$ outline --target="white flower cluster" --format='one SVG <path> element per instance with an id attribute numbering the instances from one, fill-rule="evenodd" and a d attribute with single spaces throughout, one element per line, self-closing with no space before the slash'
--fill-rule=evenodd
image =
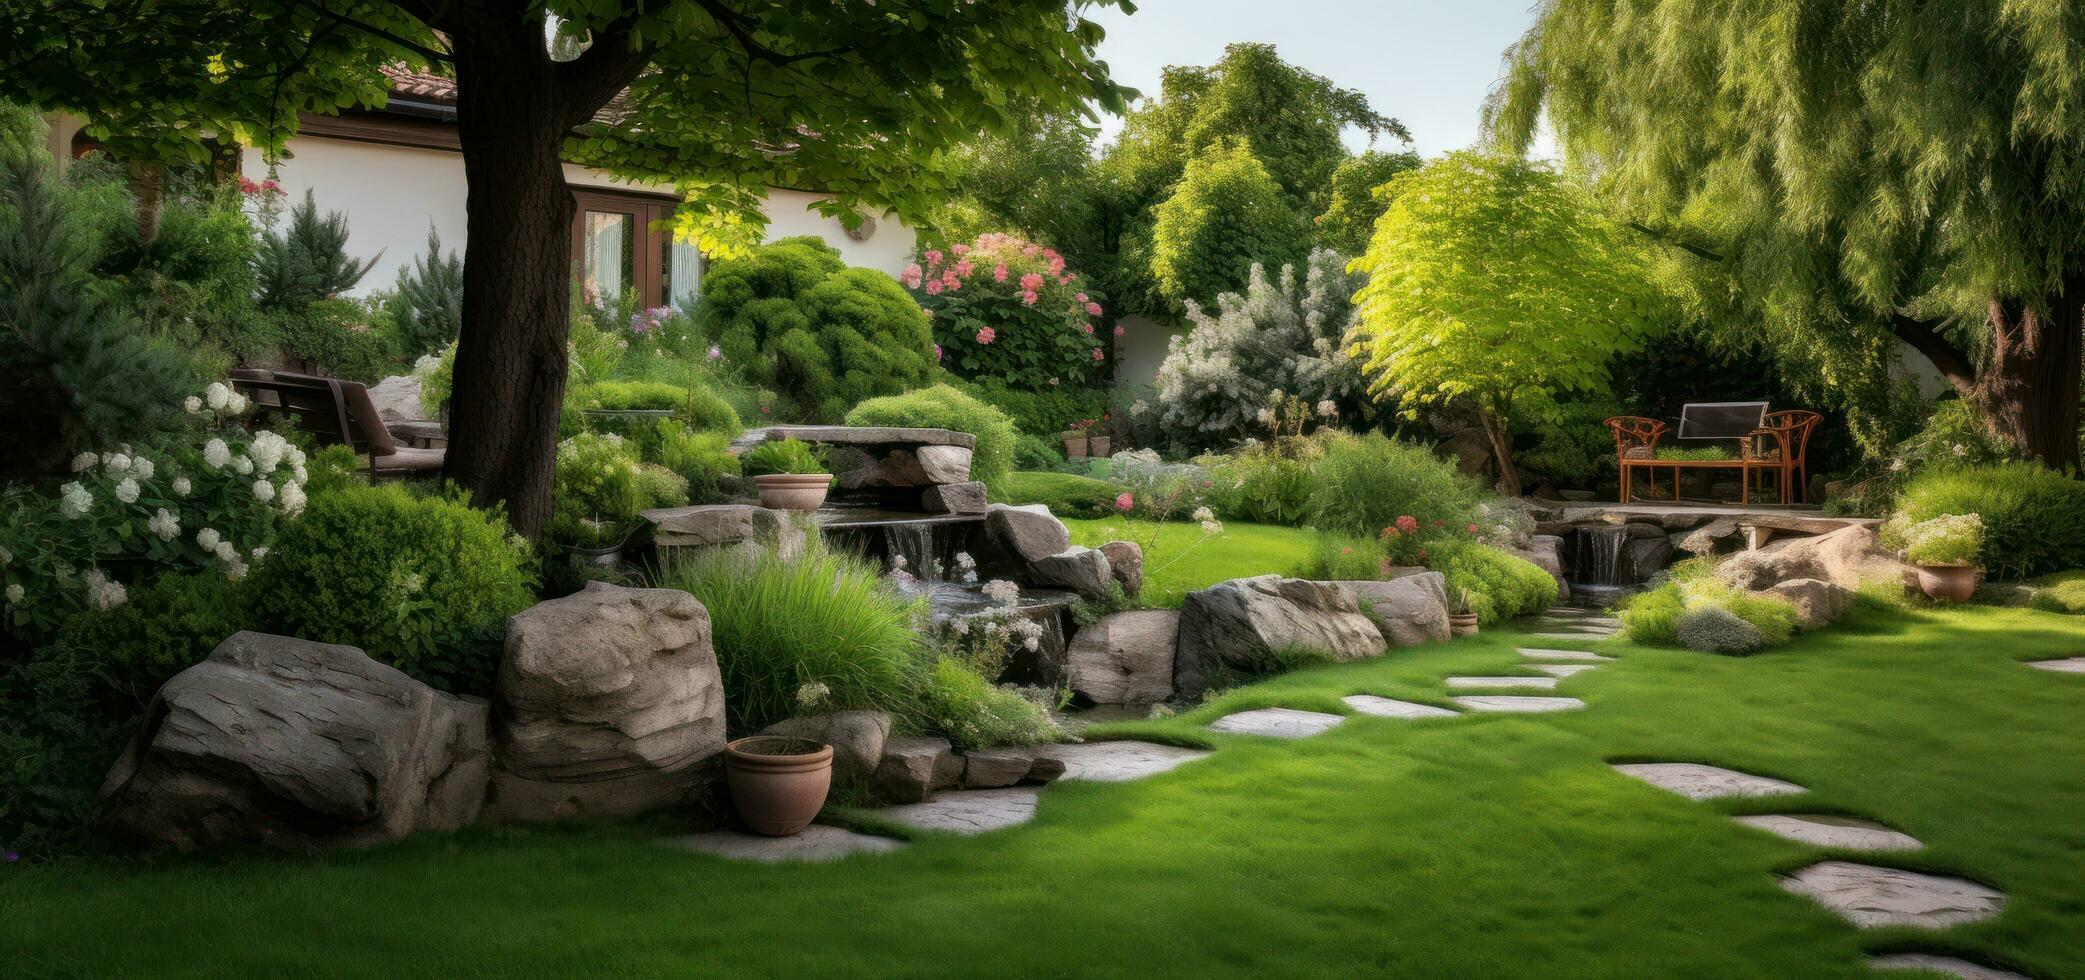
<path id="1" fill-rule="evenodd" d="M 64 516 L 75 519 L 84 517 L 92 508 L 94 500 L 92 494 L 80 483 L 76 481 L 64 484 L 60 489 L 60 511 Z"/>
<path id="2" fill-rule="evenodd" d="M 105 573 L 98 568 L 89 570 L 81 575 L 81 583 L 86 590 L 90 606 L 99 610 L 106 610 L 120 605 L 127 601 L 127 589 L 120 583 L 109 580 Z"/>
<path id="3" fill-rule="evenodd" d="M 981 591 L 987 596 L 1002 604 L 1010 606 L 1017 604 L 1020 593 L 1020 587 L 1014 582 L 1001 579 L 994 579 L 982 586 Z"/>

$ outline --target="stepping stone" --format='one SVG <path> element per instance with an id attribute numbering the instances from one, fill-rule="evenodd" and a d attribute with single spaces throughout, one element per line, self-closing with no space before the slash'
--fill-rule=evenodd
<path id="1" fill-rule="evenodd" d="M 1789 782 L 1713 766 L 1693 763 L 1638 763 L 1612 765 L 1617 771 L 1694 800 L 1703 800 L 1732 797 L 1758 797 L 1807 792 L 1803 787 Z"/>
<path id="2" fill-rule="evenodd" d="M 1593 620 L 1579 620 L 1575 621 L 1537 621 L 1533 626 L 1555 632 L 1590 634 L 1611 634 L 1619 630 L 1619 623 L 1605 623 Z"/>
<path id="3" fill-rule="evenodd" d="M 1568 618 L 1589 617 L 1594 616 L 1594 611 L 1584 608 L 1568 606 L 1556 606 L 1545 610 L 1541 615 L 1548 617 L 1564 617 Z"/>
<path id="4" fill-rule="evenodd" d="M 839 827 L 811 825 L 795 836 L 775 837 L 724 830 L 670 839 L 673 845 L 732 859 L 771 863 L 832 861 L 858 853 L 888 853 L 905 847 L 906 843 L 896 839 L 859 833 Z"/>
<path id="5" fill-rule="evenodd" d="M 1508 713 L 1547 713 L 1583 709 L 1586 703 L 1578 698 L 1559 697 L 1489 695 L 1485 696 L 1458 696 L 1451 699 L 1460 706 L 1474 711 Z"/>
<path id="6" fill-rule="evenodd" d="M 1343 723 L 1344 716 L 1311 711 L 1283 708 L 1266 708 L 1235 713 L 1219 719 L 1209 726 L 1211 730 L 1235 734 L 1245 734 L 1287 739 L 1302 739 L 1319 734 Z"/>
<path id="7" fill-rule="evenodd" d="M 1578 632 L 1534 632 L 1529 635 L 1535 638 L 1546 640 L 1571 641 L 1601 640 L 1609 638 L 1612 634 L 1594 634 Z"/>
<path id="8" fill-rule="evenodd" d="M 1920 953 L 1902 953 L 1869 957 L 1867 965 L 1875 970 L 1919 970 L 1948 974 L 1968 980 L 2030 980 L 2026 976 L 2009 971 L 1989 967 L 1952 957 Z"/>
<path id="9" fill-rule="evenodd" d="M 1597 664 L 1583 663 L 1540 663 L 1529 665 L 1532 669 L 1560 678 L 1569 677 L 1579 673 L 1596 669 Z"/>
<path id="10" fill-rule="evenodd" d="M 1612 662 L 1615 658 L 1585 651 L 1542 648 L 1517 648 L 1517 653 L 1529 659 L 1557 661 L 1586 662 Z"/>
<path id="11" fill-rule="evenodd" d="M 1353 695 L 1342 698 L 1343 703 L 1360 713 L 1382 717 L 1401 718 L 1454 717 L 1460 714 L 1452 710 L 1435 706 L 1368 695 Z"/>
<path id="12" fill-rule="evenodd" d="M 975 835 L 1024 823 L 1033 818 L 1041 787 L 1016 786 L 1003 788 L 943 792 L 926 802 L 889 807 L 877 812 L 888 819 L 917 829 Z"/>
<path id="13" fill-rule="evenodd" d="M 1754 815 L 1734 817 L 1736 822 L 1772 833 L 1790 840 L 1822 847 L 1867 851 L 1911 850 L 1923 847 L 1922 841 L 1875 822 L 1833 815 Z"/>
<path id="14" fill-rule="evenodd" d="M 1121 782 L 1135 780 L 1169 771 L 1188 762 L 1210 755 L 1211 751 L 1132 740 L 1120 740 L 1050 746 L 1041 755 L 1062 761 L 1067 768 L 1060 781 Z"/>
<path id="15" fill-rule="evenodd" d="M 2056 672 L 2085 674 L 2085 655 L 2071 658 L 2028 662 L 2029 666 L 2043 670 Z"/>
<path id="16" fill-rule="evenodd" d="M 1518 688 L 1551 689 L 1557 686 L 1559 679 L 1552 676 L 1453 676 L 1445 679 L 1446 686 L 1459 689 Z"/>
<path id="17" fill-rule="evenodd" d="M 1786 890 L 1812 898 L 1860 927 L 1871 928 L 1899 925 L 1930 929 L 1939 929 L 1986 920 L 2000 913 L 2007 899 L 2002 893 L 1966 879 L 1842 861 L 1825 861 L 1805 867 L 1780 881 Z"/>

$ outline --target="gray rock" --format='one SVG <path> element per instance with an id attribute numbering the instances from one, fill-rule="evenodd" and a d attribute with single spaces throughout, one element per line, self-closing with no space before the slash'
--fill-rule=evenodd
<path id="1" fill-rule="evenodd" d="M 890 716 L 885 712 L 869 710 L 852 710 L 789 719 L 764 729 L 761 734 L 784 735 L 810 739 L 833 746 L 833 774 L 836 782 L 850 782 L 868 779 L 880 764 L 892 725 Z"/>
<path id="2" fill-rule="evenodd" d="M 1642 581 L 1663 570 L 1671 564 L 1674 552 L 1673 545 L 1663 532 L 1659 531 L 1655 537 L 1633 537 L 1625 546 L 1623 558 L 1627 572 L 1633 580 Z"/>
<path id="3" fill-rule="evenodd" d="M 749 448 L 763 441 L 774 441 L 789 438 L 832 446 L 948 445 L 969 449 L 975 448 L 976 439 L 973 434 L 945 429 L 871 426 L 801 425 L 781 425 L 747 430 L 733 445 L 735 449 Z"/>
<path id="4" fill-rule="evenodd" d="M 1987 920 L 1999 914 L 2007 902 L 2004 893 L 1965 879 L 1843 861 L 1823 861 L 1801 869 L 1780 882 L 1788 890 L 1811 898 L 1863 929 L 1891 926 L 1938 929 Z"/>
<path id="5" fill-rule="evenodd" d="M 1864 582 L 1876 581 L 1894 584 L 1903 581 L 1906 565 L 1881 546 L 1875 528 L 1870 525 L 1852 525 L 1819 536 L 1776 540 L 1759 549 L 1735 554 L 1717 566 L 1716 574 L 1729 585 L 1759 592 L 1791 579 L 1819 579 L 1849 590 L 1858 590 Z"/>
<path id="6" fill-rule="evenodd" d="M 1207 750 L 1130 740 L 1119 740 L 1050 746 L 1043 757 L 1056 759 L 1065 767 L 1061 778 L 1067 781 L 1119 782 L 1137 780 L 1168 771 L 1213 753 Z"/>
<path id="7" fill-rule="evenodd" d="M 1532 545 L 1526 549 L 1507 547 L 1502 549 L 1534 564 L 1550 574 L 1556 584 L 1558 601 L 1569 600 L 1570 590 L 1565 577 L 1562 556 L 1562 538 L 1552 535 L 1537 535 L 1530 539 Z"/>
<path id="8" fill-rule="evenodd" d="M 1709 765 L 1694 763 L 1629 763 L 1612 765 L 1616 771 L 1693 800 L 1704 800 L 1729 797 L 1758 797 L 1802 793 L 1805 788 L 1789 782 Z"/>
<path id="9" fill-rule="evenodd" d="M 986 486 L 981 482 L 960 482 L 952 484 L 929 486 L 921 493 L 921 509 L 934 513 L 969 514 L 982 514 L 988 507 Z"/>
<path id="10" fill-rule="evenodd" d="M 371 402 L 381 420 L 386 422 L 425 421 L 431 417 L 421 404 L 422 380 L 418 375 L 408 374 L 388 377 L 367 389 Z"/>
<path id="11" fill-rule="evenodd" d="M 1035 787 L 1008 787 L 951 792 L 929 801 L 889 807 L 880 813 L 884 818 L 918 829 L 969 835 L 983 833 L 1024 823 L 1034 818 L 1040 791 Z"/>
<path id="12" fill-rule="evenodd" d="M 1099 549 L 1074 546 L 1059 553 L 1034 562 L 1029 566 L 1026 577 L 1028 585 L 1069 590 L 1089 599 L 1106 599 L 1113 581 L 1108 559 Z"/>
<path id="13" fill-rule="evenodd" d="M 744 504 L 715 504 L 651 509 L 640 514 L 651 526 L 654 545 L 662 549 L 687 548 L 738 547 L 750 553 L 774 549 L 786 555 L 800 552 L 805 542 L 806 530 L 785 512 Z"/>
<path id="14" fill-rule="evenodd" d="M 1850 850 L 1873 851 L 1916 850 L 1924 845 L 1916 838 L 1873 822 L 1830 815 L 1777 815 L 1734 816 L 1735 822 L 1771 833 L 1784 838 L 1820 847 Z"/>
<path id="15" fill-rule="evenodd" d="M 1869 957 L 1867 963 L 1872 970 L 1923 971 L 1951 975 L 1964 980 L 2031 980 L 2024 975 L 2010 971 L 1990 967 L 1953 957 L 1921 953 L 1896 953 Z"/>
<path id="16" fill-rule="evenodd" d="M 1553 689 L 1559 684 L 1560 678 L 1553 676 L 1451 676 L 1444 679 L 1445 686 L 1452 689 Z"/>
<path id="17" fill-rule="evenodd" d="M 1383 637 L 1394 648 L 1450 639 L 1445 577 L 1440 572 L 1426 571 L 1385 581 L 1344 581 L 1333 583 L 1350 590 L 1361 607 L 1372 613 Z"/>
<path id="18" fill-rule="evenodd" d="M 962 758 L 955 755 L 947 739 L 924 737 L 897 737 L 886 740 L 882 758 L 874 774 L 875 791 L 882 800 L 895 803 L 916 803 L 928 799 L 938 790 L 959 785 L 964 766 Z"/>
<path id="19" fill-rule="evenodd" d="M 1340 715 L 1294 709 L 1274 707 L 1244 711 L 1224 716 L 1209 726 L 1212 731 L 1286 739 L 1301 739 L 1323 733 L 1343 723 L 1345 719 Z"/>
<path id="20" fill-rule="evenodd" d="M 1826 581 L 1808 578 L 1787 580 L 1776 584 L 1766 591 L 1789 601 L 1795 608 L 1797 624 L 1804 629 L 1816 629 L 1835 621 L 1851 609 L 1854 597 L 1852 592 Z"/>
<path id="21" fill-rule="evenodd" d="M 1067 652 L 1067 668 L 1072 691 L 1096 704 L 1135 704 L 1163 702 L 1173 694 L 1174 660 L 1181 614 L 1176 610 L 1137 610 L 1109 614 L 1076 632 Z"/>
<path id="22" fill-rule="evenodd" d="M 1342 698 L 1342 702 L 1359 713 L 1382 717 L 1406 719 L 1441 717 L 1456 717 L 1459 713 L 1450 709 L 1370 695 L 1351 695 Z"/>
<path id="23" fill-rule="evenodd" d="M 687 592 L 663 589 L 631 589 L 595 582 L 577 594 L 539 604 L 510 618 L 497 687 L 496 763 L 489 806 L 498 820 L 527 821 L 623 816 L 683 804 L 708 787 L 724 742 L 724 694 L 710 636 L 708 612 Z"/>
<path id="24" fill-rule="evenodd" d="M 2028 661 L 2028 666 L 2041 670 L 2062 673 L 2085 674 L 2085 656 L 2036 661 Z"/>
<path id="25" fill-rule="evenodd" d="M 1718 518 L 1698 528 L 1673 533 L 1668 537 L 1676 549 L 1696 556 L 1714 554 L 1734 546 L 1739 530 L 1736 520 L 1729 518 Z"/>
<path id="26" fill-rule="evenodd" d="M 1133 542 L 1117 540 L 1103 544 L 1099 549 L 1108 559 L 1111 574 L 1127 595 L 1134 597 L 1140 593 L 1143 577 L 1143 555 L 1141 546 Z"/>
<path id="27" fill-rule="evenodd" d="M 849 489 L 880 487 L 921 487 L 969 482 L 973 449 L 950 445 L 921 445 L 877 450 L 846 449 L 835 452 L 831 461 L 839 487 Z"/>
<path id="28" fill-rule="evenodd" d="M 993 557 L 1024 564 L 1031 563 L 1059 554 L 1070 548 L 1070 536 L 1067 527 L 1043 505 L 1013 506 L 993 503 L 987 508 L 983 533 L 995 553 Z"/>
<path id="29" fill-rule="evenodd" d="M 486 704 L 437 691 L 351 647 L 242 631 L 223 641 L 204 662 L 188 668 L 163 685 L 145 714 L 148 720 L 114 765 L 102 788 L 102 819 L 107 828 L 123 836 L 185 850 L 236 842 L 296 849 L 388 842 L 418 831 L 455 829 L 476 821 L 484 798 L 489 761 Z"/>
<path id="30" fill-rule="evenodd" d="M 963 756 L 964 769 L 960 784 L 966 789 L 1004 787 L 1023 782 L 1050 782 L 1063 775 L 1065 768 L 1063 761 L 1047 756 L 1047 747 L 1025 746 L 999 746 L 975 750 Z"/>
<path id="31" fill-rule="evenodd" d="M 1388 646 L 1372 620 L 1360 611 L 1352 593 L 1336 584 L 1268 576 L 1227 581 L 1188 595 L 1182 605 L 1174 687 L 1179 696 L 1196 698 L 1232 674 L 1259 674 L 1274 666 L 1276 654 L 1293 650 L 1319 651 L 1343 662 L 1381 656 Z"/>
<path id="32" fill-rule="evenodd" d="M 677 846 L 730 859 L 770 863 L 831 861 L 860 853 L 887 853 L 904 848 L 906 843 L 892 838 L 867 835 L 833 826 L 811 825 L 791 837 L 774 837 L 729 830 L 721 830 L 672 839 L 671 843 Z"/>
<path id="33" fill-rule="evenodd" d="M 1457 705 L 1473 711 L 1503 713 L 1548 713 L 1583 709 L 1586 705 L 1581 699 L 1570 697 L 1527 696 L 1511 695 L 1468 695 L 1451 698 Z"/>

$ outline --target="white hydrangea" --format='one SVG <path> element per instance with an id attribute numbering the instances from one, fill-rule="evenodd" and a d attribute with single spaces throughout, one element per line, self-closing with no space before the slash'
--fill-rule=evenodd
<path id="1" fill-rule="evenodd" d="M 251 567 L 244 561 L 234 559 L 227 561 L 226 574 L 228 579 L 235 581 L 245 578 Z"/>
<path id="2" fill-rule="evenodd" d="M 227 386 L 220 382 L 213 382 L 205 388 L 204 399 L 210 409 L 214 411 L 225 411 L 233 394 Z"/>
<path id="3" fill-rule="evenodd" d="M 200 413 L 203 407 L 203 403 L 202 399 L 196 396 L 189 396 L 184 399 L 183 404 L 184 411 L 190 414 L 196 414 Z"/>
<path id="4" fill-rule="evenodd" d="M 252 486 L 252 491 L 255 498 L 258 502 L 266 503 L 274 499 L 277 491 L 274 485 L 268 480 L 264 478 L 255 481 Z"/>
<path id="5" fill-rule="evenodd" d="M 60 510 L 63 515 L 70 518 L 84 517 L 91 509 L 93 504 L 92 494 L 79 481 L 65 483 L 60 490 Z"/>
<path id="6" fill-rule="evenodd" d="M 247 454 L 262 472 L 272 471 L 281 461 L 290 447 L 286 439 L 271 430 L 263 430 L 255 434 L 247 449 Z"/>
<path id="7" fill-rule="evenodd" d="M 143 480 L 148 480 L 153 478 L 156 472 L 156 464 L 148 458 L 141 456 L 135 456 L 132 461 L 132 471 L 137 478 Z"/>
<path id="8" fill-rule="evenodd" d="M 252 549 L 250 556 L 251 560 L 256 561 L 264 560 L 271 548 L 265 546 L 259 546 Z"/>
<path id="9" fill-rule="evenodd" d="M 9 584 L 5 591 L 7 600 L 11 603 L 19 603 L 26 597 L 26 590 L 21 584 Z"/>
<path id="10" fill-rule="evenodd" d="M 192 490 L 192 482 L 187 476 L 177 476 L 172 482 L 172 488 L 176 495 L 186 497 Z"/>
<path id="11" fill-rule="evenodd" d="M 249 457 L 241 455 L 233 457 L 231 461 L 231 468 L 240 475 L 250 475 L 256 470 L 253 460 Z"/>
<path id="12" fill-rule="evenodd" d="M 1329 419 L 1335 419 L 1338 415 L 1339 410 L 1336 402 L 1330 399 L 1326 399 L 1318 402 L 1315 407 L 1315 411 L 1319 416 Z"/>
<path id="13" fill-rule="evenodd" d="M 423 378 L 430 376 L 440 367 L 440 358 L 433 354 L 423 354 L 415 360 L 412 373 Z"/>
<path id="14" fill-rule="evenodd" d="M 98 456 L 92 452 L 83 452 L 74 457 L 70 465 L 71 471 L 76 473 L 91 469 L 100 463 Z"/>
<path id="15" fill-rule="evenodd" d="M 9 564 L 12 560 L 12 552 L 4 546 L 0 546 L 0 567 Z"/>
<path id="16" fill-rule="evenodd" d="M 228 563 L 237 562 L 240 556 L 233 544 L 228 540 L 219 540 L 213 549 L 213 554 L 219 559 Z"/>
<path id="17" fill-rule="evenodd" d="M 180 527 L 178 517 L 164 508 L 159 508 L 153 518 L 147 521 L 147 529 L 163 540 L 172 540 L 178 537 L 180 533 Z"/>
<path id="18" fill-rule="evenodd" d="M 122 584 L 109 580 L 104 572 L 99 569 L 91 569 L 81 575 L 81 583 L 87 593 L 89 604 L 96 609 L 105 610 L 120 605 L 127 600 L 127 590 Z"/>
<path id="19" fill-rule="evenodd" d="M 280 505 L 283 512 L 288 515 L 294 516 L 302 512 L 307 502 L 307 498 L 299 482 L 291 481 L 284 484 L 280 491 Z"/>
<path id="20" fill-rule="evenodd" d="M 122 472 L 129 469 L 132 461 L 130 457 L 125 453 L 118 451 L 109 453 L 103 460 L 104 467 L 111 472 Z"/>
<path id="21" fill-rule="evenodd" d="M 140 495 L 141 487 L 137 480 L 133 477 L 126 476 L 114 488 L 114 496 L 121 502 L 127 504 L 134 503 Z"/>
<path id="22" fill-rule="evenodd" d="M 221 438 L 212 438 L 206 442 L 203 451 L 203 457 L 205 464 L 214 470 L 221 469 L 231 462 L 232 456 L 228 445 Z"/>
<path id="23" fill-rule="evenodd" d="M 209 527 L 205 527 L 196 533 L 196 543 L 202 550 L 213 553 L 222 540 L 221 532 Z"/>
<path id="24" fill-rule="evenodd" d="M 301 469 L 307 461 L 307 457 L 304 451 L 293 444 L 287 444 L 283 457 L 292 467 Z"/>

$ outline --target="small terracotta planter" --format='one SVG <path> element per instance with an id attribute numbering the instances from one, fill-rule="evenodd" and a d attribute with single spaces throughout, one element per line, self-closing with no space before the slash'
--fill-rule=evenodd
<path id="1" fill-rule="evenodd" d="M 1088 457 L 1089 439 L 1083 433 L 1073 432 L 1067 432 L 1062 435 L 1063 444 L 1066 454 L 1070 458 L 1084 458 Z"/>
<path id="2" fill-rule="evenodd" d="M 808 826 L 821 810 L 830 790 L 833 752 L 832 746 L 801 738 L 763 735 L 737 739 L 725 746 L 727 784 L 737 810 L 749 828 L 766 836 L 792 836 Z"/>
<path id="3" fill-rule="evenodd" d="M 1095 458 L 1104 458 L 1110 456 L 1111 442 L 1111 437 L 1105 436 L 1088 436 L 1088 455 Z"/>
<path id="4" fill-rule="evenodd" d="M 761 505 L 771 509 L 798 511 L 816 511 L 823 505 L 833 479 L 828 474 L 768 474 L 755 477 Z"/>
<path id="5" fill-rule="evenodd" d="M 1480 628 L 1478 616 L 1473 613 L 1452 613 L 1448 616 L 1452 636 L 1466 636 L 1478 634 Z"/>
<path id="6" fill-rule="evenodd" d="M 1928 597 L 1936 600 L 1957 603 L 1969 601 L 1982 570 L 1974 566 L 1932 565 L 1916 566 L 1915 575 L 1920 590 Z"/>

